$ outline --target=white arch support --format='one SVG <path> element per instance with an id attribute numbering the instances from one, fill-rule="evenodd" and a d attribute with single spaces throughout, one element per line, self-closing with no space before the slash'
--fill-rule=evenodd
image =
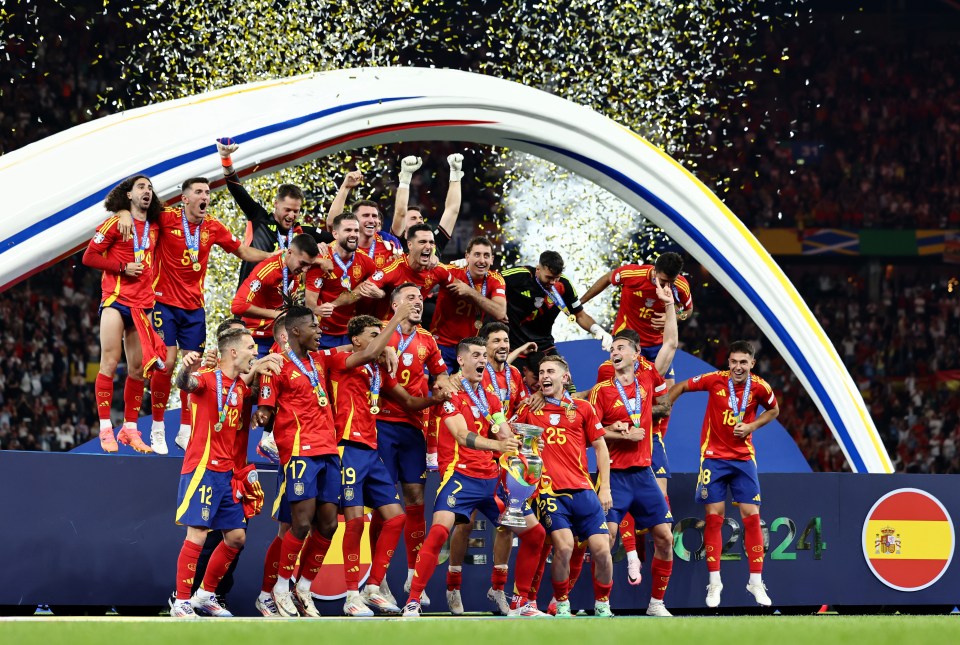
<path id="1" fill-rule="evenodd" d="M 257 176 L 342 150 L 403 140 L 448 140 L 471 141 L 522 150 L 565 167 L 597 183 L 641 211 L 687 250 L 734 296 L 781 352 L 823 413 L 855 472 L 892 472 L 892 466 L 858 390 L 831 343 L 792 284 L 752 234 L 712 192 L 659 148 L 595 111 L 541 91 L 496 78 L 458 71 L 414 68 L 367 68 L 329 72 L 243 85 L 108 116 L 71 129 L 0 157 L 0 189 L 7 210 L 0 224 L 0 284 L 5 288 L 84 245 L 104 215 L 102 201 L 111 187 L 134 172 L 150 175 L 159 196 L 165 200 L 175 196 L 184 177 L 220 175 L 214 139 L 228 134 L 243 145 L 233 161 L 240 172 Z"/>

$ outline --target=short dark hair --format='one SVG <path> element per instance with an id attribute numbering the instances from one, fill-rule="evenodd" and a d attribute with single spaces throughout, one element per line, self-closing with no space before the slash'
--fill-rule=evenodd
<path id="1" fill-rule="evenodd" d="M 181 192 L 185 193 L 195 184 L 200 183 L 204 183 L 209 185 L 209 180 L 205 177 L 192 177 L 183 182 L 181 186 Z"/>
<path id="2" fill-rule="evenodd" d="M 375 317 L 368 315 L 360 315 L 350 319 L 347 326 L 347 336 L 351 339 L 363 333 L 364 330 L 369 327 L 376 327 L 382 330 L 382 324 L 380 320 Z"/>
<path id="3" fill-rule="evenodd" d="M 539 365 L 545 356 L 544 352 L 537 352 L 527 356 L 524 358 L 519 360 L 519 367 L 522 368 L 524 367 L 534 374 L 537 374 L 539 369 Z"/>
<path id="4" fill-rule="evenodd" d="M 509 334 L 509 326 L 499 321 L 493 321 L 485 324 L 481 329 L 479 333 L 479 337 L 486 341 L 492 333 L 500 331 L 506 332 Z"/>
<path id="5" fill-rule="evenodd" d="M 131 191 L 135 183 L 140 179 L 147 179 L 152 184 L 152 180 L 147 175 L 139 174 L 124 180 L 110 190 L 104 201 L 104 206 L 107 211 L 114 213 L 124 210 L 132 210 L 131 200 L 126 194 Z M 156 192 L 151 188 L 153 195 L 150 205 L 147 210 L 147 220 L 154 223 L 162 210 L 162 206 Z"/>
<path id="6" fill-rule="evenodd" d="M 274 319 L 273 326 L 273 333 L 274 339 L 278 341 L 277 336 L 281 333 L 286 332 L 286 325 L 288 314 L 288 310 L 284 310 Z"/>
<path id="7" fill-rule="evenodd" d="M 405 282 L 395 287 L 391 294 L 390 298 L 391 304 L 397 302 L 400 297 L 400 292 L 404 289 L 411 287 L 415 288 L 419 290 L 421 288 L 412 282 Z"/>
<path id="8" fill-rule="evenodd" d="M 744 340 L 738 340 L 733 342 L 729 346 L 729 354 L 736 353 L 745 353 L 754 358 L 756 350 L 751 342 Z"/>
<path id="9" fill-rule="evenodd" d="M 635 331 L 631 329 L 625 328 L 618 332 L 613 336 L 614 340 L 621 338 L 626 339 L 632 341 L 635 345 L 639 346 L 640 342 L 640 335 Z"/>
<path id="10" fill-rule="evenodd" d="M 480 245 L 489 247 L 492 252 L 493 248 L 493 243 L 487 237 L 483 236 L 475 236 L 469 240 L 466 249 L 466 253 L 470 252 L 474 246 Z"/>
<path id="11" fill-rule="evenodd" d="M 539 265 L 547 269 L 553 273 L 560 274 L 562 273 L 565 265 L 562 257 L 558 252 L 550 250 L 542 252 L 539 259 Z"/>
<path id="12" fill-rule="evenodd" d="M 407 211 L 412 210 L 417 212 L 423 215 L 423 211 L 422 207 L 418 204 L 408 204 L 407 207 Z"/>
<path id="13" fill-rule="evenodd" d="M 639 351 L 639 341 L 632 338 L 626 335 L 618 334 L 614 340 L 623 340 L 629 343 L 634 351 Z"/>
<path id="14" fill-rule="evenodd" d="M 464 352 L 468 351 L 469 347 L 474 346 L 485 348 L 486 343 L 482 338 L 475 336 L 462 339 L 458 344 L 457 349 L 457 354 L 459 355 Z"/>
<path id="15" fill-rule="evenodd" d="M 217 341 L 218 347 L 218 351 L 222 353 L 228 348 L 238 343 L 246 336 L 252 336 L 251 331 L 245 327 L 244 328 L 230 329 L 226 330 L 223 334 L 219 335 Z"/>
<path id="16" fill-rule="evenodd" d="M 216 338 L 218 338 L 227 331 L 232 329 L 245 327 L 244 323 L 240 320 L 235 318 L 229 318 L 219 324 L 216 330 Z"/>
<path id="17" fill-rule="evenodd" d="M 381 213 L 380 208 L 377 202 L 370 200 L 358 200 L 351 205 L 351 213 L 356 214 L 360 207 L 367 206 L 375 208 L 379 217 Z"/>
<path id="18" fill-rule="evenodd" d="M 296 326 L 302 323 L 304 319 L 314 319 L 314 312 L 306 307 L 298 305 L 291 305 L 284 313 L 284 318 L 282 322 L 286 330 Z"/>
<path id="19" fill-rule="evenodd" d="M 344 212 L 334 218 L 333 223 L 333 229 L 338 230 L 341 226 L 343 222 L 347 220 L 351 220 L 358 221 L 357 216 L 352 212 Z"/>
<path id="20" fill-rule="evenodd" d="M 683 267 L 683 261 L 681 256 L 674 252 L 664 252 L 656 260 L 654 265 L 655 271 L 664 273 L 670 281 L 674 281 L 680 273 Z"/>
<path id="21" fill-rule="evenodd" d="M 316 257 L 319 253 L 319 248 L 315 238 L 311 235 L 306 233 L 302 233 L 295 236 L 290 242 L 290 246 L 303 252 L 308 256 L 312 258 Z"/>
<path id="22" fill-rule="evenodd" d="M 302 190 L 297 185 L 291 184 L 282 184 L 278 186 L 276 201 L 282 200 L 288 197 L 291 197 L 300 201 L 303 202 L 305 198 Z"/>
<path id="23" fill-rule="evenodd" d="M 414 239 L 417 233 L 422 232 L 428 232 L 433 236 L 433 230 L 428 224 L 424 223 L 419 223 L 408 228 L 406 234 L 406 238 L 408 242 Z"/>

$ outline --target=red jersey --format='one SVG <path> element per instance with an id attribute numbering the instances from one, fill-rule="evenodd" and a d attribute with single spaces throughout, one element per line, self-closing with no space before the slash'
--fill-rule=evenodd
<path id="1" fill-rule="evenodd" d="M 332 256 L 336 254 L 334 244 L 328 257 L 334 265 L 332 271 L 327 272 L 317 266 L 310 267 L 304 279 L 306 291 L 318 293 L 318 303 L 330 303 L 346 291 L 351 291 L 376 272 L 377 268 L 373 260 L 361 253 L 354 253 L 352 259 L 343 263 L 348 269 L 349 289 L 345 288 L 343 282 L 344 271 Z M 347 331 L 347 323 L 356 313 L 356 303 L 336 307 L 329 317 L 320 319 L 321 329 L 325 335 L 345 335 Z"/>
<path id="2" fill-rule="evenodd" d="M 439 284 L 442 287 L 453 282 L 453 276 L 447 268 L 441 265 L 422 271 L 418 271 L 410 267 L 405 256 L 398 258 L 385 269 L 374 274 L 371 280 L 376 286 L 386 291 L 387 295 L 385 299 L 388 303 L 390 294 L 399 285 L 410 282 L 419 287 L 424 300 L 428 298 L 433 287 Z M 386 319 L 386 315 L 382 313 L 381 318 Z M 475 335 L 475 328 L 469 335 Z"/>
<path id="3" fill-rule="evenodd" d="M 275 411 L 274 420 L 274 435 L 280 455 L 281 464 L 287 464 L 292 457 L 337 454 L 337 440 L 328 385 L 329 357 L 326 352 L 309 352 L 315 364 L 320 384 L 327 395 L 327 405 L 322 407 L 308 376 L 285 355 L 281 372 L 277 374 L 260 375 L 259 405 L 272 407 Z M 303 361 L 305 368 L 312 369 L 308 361 Z"/>
<path id="4" fill-rule="evenodd" d="M 124 242 L 118 228 L 119 217 L 111 216 L 100 225 L 88 246 L 89 250 L 106 258 L 116 265 L 116 271 L 103 271 L 101 280 L 102 294 L 101 302 L 105 307 L 115 302 L 132 308 L 151 309 L 156 304 L 152 287 L 154 258 L 159 232 L 156 223 L 151 224 L 147 235 L 148 241 L 144 252 L 142 273 L 136 277 L 130 277 L 120 272 L 120 266 L 135 262 L 134 240 Z M 142 240 L 147 222 L 133 219 L 134 233 L 138 240 Z"/>
<path id="5" fill-rule="evenodd" d="M 241 285 L 232 302 L 231 309 L 233 314 L 242 316 L 242 321 L 255 337 L 271 337 L 274 320 L 243 315 L 252 305 L 271 310 L 279 310 L 284 303 L 282 294 L 283 288 L 283 269 L 286 252 L 266 259 L 257 264 Z M 300 277 L 290 272 L 288 276 L 288 292 L 293 295 L 300 287 Z"/>
<path id="6" fill-rule="evenodd" d="M 460 297 L 446 289 L 439 289 L 431 329 L 440 345 L 455 346 L 464 338 L 476 336 L 484 320 L 485 312 L 470 300 Z M 506 298 L 506 286 L 503 278 L 497 271 L 490 271 L 484 279 L 474 284 L 474 288 L 477 292 L 484 293 L 486 298 Z M 448 266 L 446 268 L 452 277 L 469 285 L 468 269 Z"/>
<path id="7" fill-rule="evenodd" d="M 371 411 L 371 385 L 373 378 L 373 364 L 365 364 L 348 368 L 345 363 L 352 354 L 348 352 L 343 352 L 330 357 L 328 361 L 334 409 L 334 416 L 337 434 L 340 441 L 350 441 L 366 445 L 373 449 L 377 448 L 376 416 Z M 381 378 L 381 392 L 391 387 L 393 383 L 383 366 L 378 366 Z"/>
<path id="8" fill-rule="evenodd" d="M 497 397 L 508 420 L 520 407 L 520 403 L 530 395 L 524 383 L 522 376 L 518 369 L 508 364 L 504 370 L 496 372 L 492 364 L 488 362 L 488 368 L 484 371 L 481 381 L 482 387 Z M 491 376 L 491 370 L 496 376 L 496 386 Z M 509 389 L 508 386 L 508 373 L 509 375 Z"/>
<path id="9" fill-rule="evenodd" d="M 222 376 L 220 396 L 226 413 L 220 430 L 215 429 L 219 419 L 216 369 L 205 368 L 197 371 L 198 388 L 190 393 L 190 406 L 192 434 L 185 453 L 181 474 L 186 474 L 204 469 L 216 472 L 228 472 L 235 468 L 234 461 L 238 452 L 235 446 L 242 423 L 243 400 L 252 394 L 251 390 L 239 377 L 234 381 Z"/>
<path id="10" fill-rule="evenodd" d="M 592 405 L 583 399 L 572 399 L 574 408 L 570 409 L 547 402 L 540 411 L 532 412 L 526 405 L 521 408 L 517 421 L 545 428 L 543 435 L 544 447 L 541 454 L 544 464 L 543 475 L 540 482 L 540 491 L 550 494 L 565 490 L 593 490 L 593 484 L 589 474 L 586 447 L 605 435 L 603 427 Z"/>
<path id="11" fill-rule="evenodd" d="M 198 262 L 200 270 L 194 271 L 194 262 L 188 250 L 184 233 L 181 209 L 167 208 L 161 212 L 158 222 L 159 241 L 154 269 L 153 289 L 157 302 L 187 310 L 196 310 L 204 307 L 204 282 L 212 246 L 218 245 L 229 253 L 235 253 L 242 242 L 214 217 L 207 217 L 199 224 L 188 224 L 189 233 L 192 238 L 199 232 Z"/>
<path id="12" fill-rule="evenodd" d="M 612 380 L 615 376 L 615 369 L 611 360 L 605 360 L 598 369 L 596 383 L 608 380 Z M 641 372 L 648 370 L 656 370 L 655 365 L 643 356 L 638 354 L 636 361 L 638 365 L 635 373 L 639 379 Z M 664 438 L 668 424 L 669 416 L 664 416 L 653 421 L 654 425 L 653 432 Z"/>
<path id="13" fill-rule="evenodd" d="M 383 239 L 381 235 L 376 233 L 370 247 L 358 246 L 357 252 L 373 260 L 375 265 L 378 269 L 382 270 L 391 264 L 398 255 L 397 251 L 399 251 L 392 242 Z"/>
<path id="14" fill-rule="evenodd" d="M 640 346 L 647 347 L 661 345 L 663 341 L 662 329 L 652 328 L 651 317 L 665 312 L 665 306 L 656 295 L 656 286 L 653 281 L 655 269 L 653 265 L 635 265 L 629 264 L 617 268 L 611 274 L 611 284 L 622 287 L 620 304 L 613 328 L 613 335 L 627 327 L 637 332 L 640 336 Z M 682 311 L 692 309 L 693 303 L 689 283 L 683 276 L 678 276 L 675 283 L 676 310 L 678 314 Z"/>
<path id="15" fill-rule="evenodd" d="M 424 371 L 434 376 L 446 373 L 447 368 L 434 338 L 430 333 L 418 325 L 412 335 L 403 336 L 399 329 L 395 331 L 388 345 L 397 350 L 399 363 L 395 381 L 412 396 L 427 397 L 430 391 L 429 381 Z M 409 424 L 419 429 L 425 429 L 429 410 L 409 411 L 402 407 L 397 401 L 388 395 L 381 398 L 381 410 L 376 419 L 389 422 Z M 405 343 L 403 352 L 399 348 L 401 343 Z"/>
<path id="16" fill-rule="evenodd" d="M 755 451 L 752 441 L 752 434 L 743 439 L 733 436 L 733 429 L 737 422 L 731 405 L 729 387 L 730 371 L 718 371 L 696 376 L 687 381 L 688 391 L 705 391 L 709 393 L 700 439 L 701 459 L 750 460 L 755 458 Z M 777 406 L 777 400 L 769 384 L 755 374 L 751 374 L 751 387 L 743 420 L 744 424 L 756 420 L 759 405 L 768 410 Z M 742 405 L 742 397 L 746 382 L 733 386 L 738 408 Z"/>
<path id="17" fill-rule="evenodd" d="M 667 391 L 665 381 L 654 368 L 635 375 L 634 383 L 623 388 L 627 399 L 631 407 L 636 399 L 638 387 L 641 401 L 640 427 L 646 431 L 643 439 L 635 442 L 627 439 L 608 441 L 612 469 L 626 469 L 636 467 L 647 467 L 651 465 L 652 443 L 652 407 L 658 397 L 664 395 Z M 596 384 L 590 393 L 590 399 L 604 427 L 612 425 L 615 421 L 622 421 L 632 425 L 629 413 L 621 398 L 615 381 L 608 380 Z"/>
<path id="18" fill-rule="evenodd" d="M 499 477 L 499 466 L 492 451 L 473 449 L 459 445 L 445 423 L 447 419 L 460 415 L 465 419 L 468 430 L 474 432 L 483 437 L 493 438 L 489 423 L 465 391 L 459 391 L 440 407 L 440 427 L 438 439 L 438 461 L 445 480 L 455 471 L 471 477 L 482 479 Z M 497 397 L 485 390 L 481 390 L 486 396 L 490 414 L 502 411 Z"/>

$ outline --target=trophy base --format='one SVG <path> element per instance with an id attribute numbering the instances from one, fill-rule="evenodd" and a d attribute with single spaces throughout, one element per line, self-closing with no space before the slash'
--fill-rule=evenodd
<path id="1" fill-rule="evenodd" d="M 506 512 L 501 514 L 497 521 L 502 526 L 512 528 L 523 528 L 527 525 L 526 520 L 522 513 L 516 514 Z"/>

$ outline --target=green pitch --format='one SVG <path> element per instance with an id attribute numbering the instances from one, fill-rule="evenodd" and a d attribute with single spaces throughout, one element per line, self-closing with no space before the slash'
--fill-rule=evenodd
<path id="1" fill-rule="evenodd" d="M 36 618 L 0 621 L 2 642 L 18 645 L 64 643 L 78 644 L 133 643 L 140 645 L 180 643 L 227 643 L 231 645 L 291 642 L 376 643 L 380 645 L 460 643 L 508 643 L 536 645 L 655 642 L 702 643 L 706 645 L 743 645 L 768 642 L 783 643 L 894 645 L 960 642 L 960 616 L 835 616 L 708 617 L 661 619 L 640 617 L 547 619 L 462 618 L 271 620 L 261 619 L 201 619 L 187 623 L 166 619 L 140 619 L 113 617 L 77 619 Z"/>

